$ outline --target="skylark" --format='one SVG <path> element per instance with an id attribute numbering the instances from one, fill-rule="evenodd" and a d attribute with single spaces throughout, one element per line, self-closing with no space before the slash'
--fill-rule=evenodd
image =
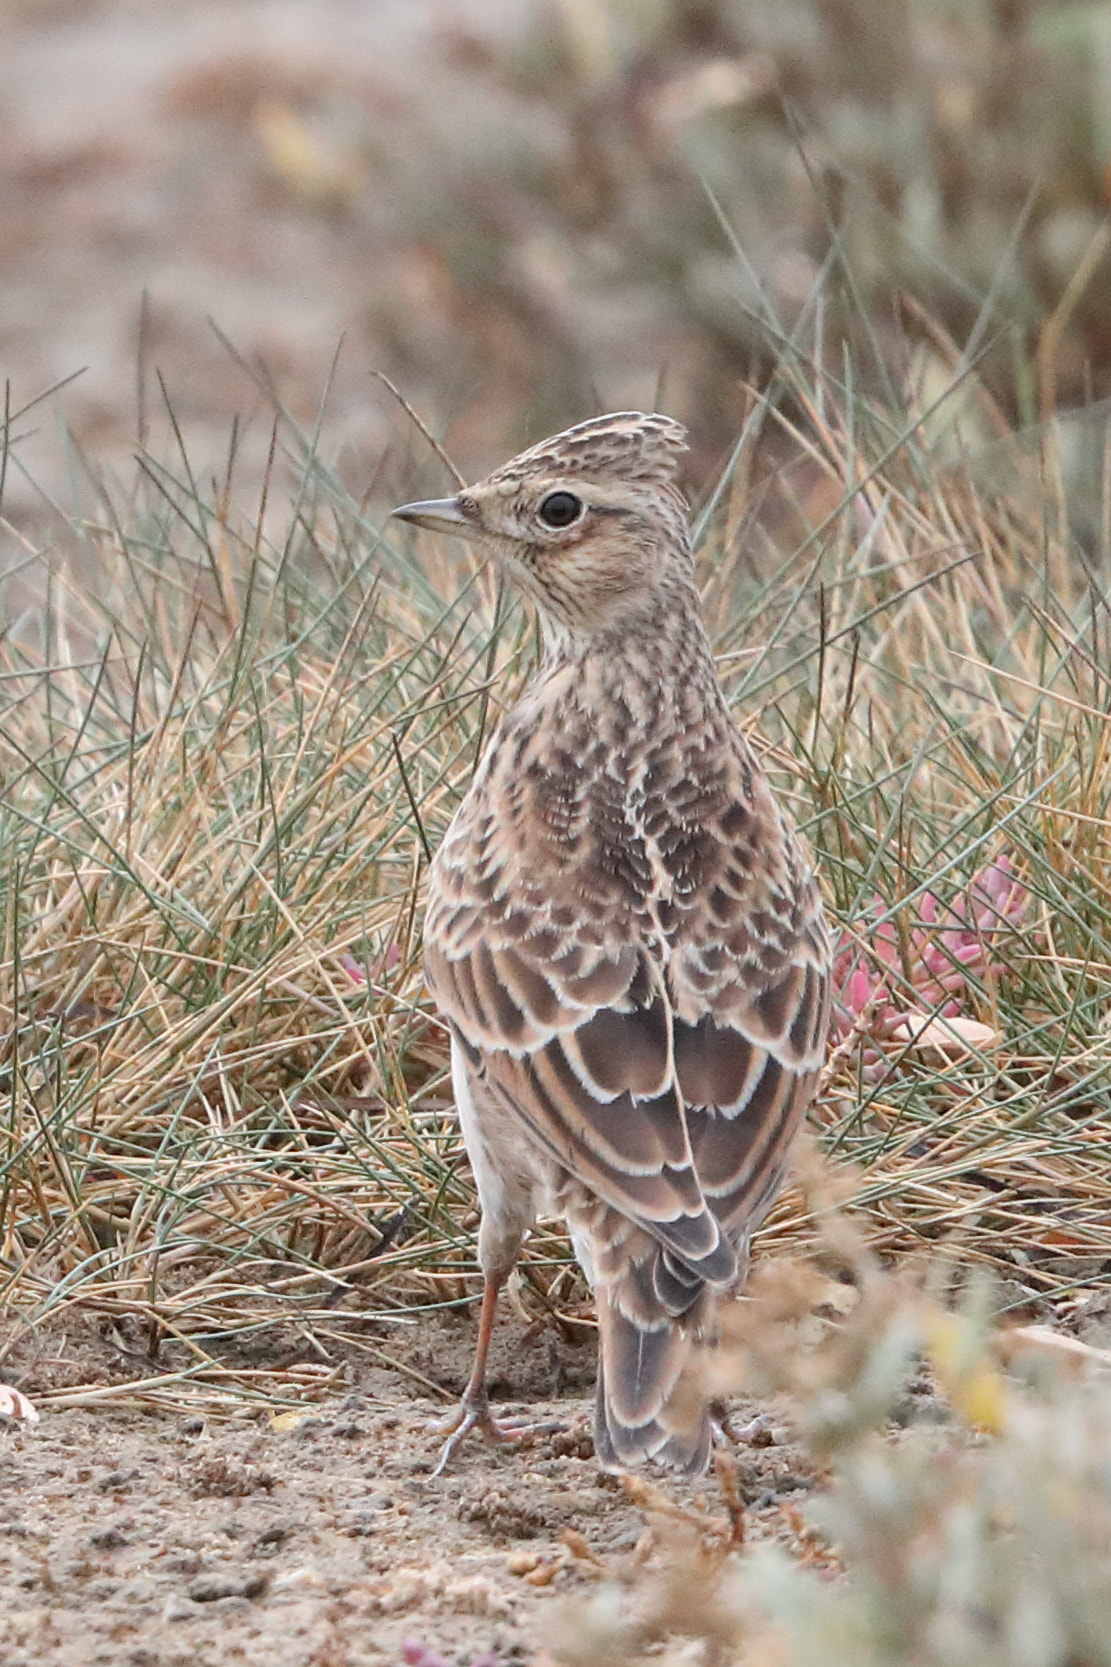
<path id="1" fill-rule="evenodd" d="M 716 1307 L 743 1280 L 750 1236 L 779 1191 L 793 1137 L 813 1093 L 828 1030 L 830 948 L 817 879 L 748 742 L 732 721 L 717 678 L 696 589 L 686 506 L 675 481 L 686 431 L 668 416 L 623 413 L 589 420 L 532 448 L 454 498 L 403 505 L 396 517 L 478 543 L 538 610 L 546 650 L 533 682 L 496 731 L 431 867 L 425 934 L 426 980 L 451 1030 L 454 1095 L 481 1202 L 479 1258 L 485 1281 L 474 1371 L 450 1429 L 440 1468 L 467 1428 L 499 1440 L 519 1432 L 491 1418 L 485 1365 L 498 1294 L 538 1213 L 562 1213 L 597 1302 L 599 1342 L 595 1443 L 600 1463 L 615 1470 L 649 1460 L 694 1474 L 707 1463 L 712 1430 L 697 1355 L 714 1340 Z"/>

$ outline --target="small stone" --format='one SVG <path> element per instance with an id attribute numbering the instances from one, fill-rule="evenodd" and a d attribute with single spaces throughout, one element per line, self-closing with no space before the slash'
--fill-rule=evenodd
<path id="1" fill-rule="evenodd" d="M 165 1556 L 162 1561 L 162 1567 L 168 1572 L 188 1575 L 196 1573 L 200 1569 L 202 1562 L 200 1554 L 195 1550 L 188 1549 L 183 1551 L 170 1553 Z"/>
<path id="2" fill-rule="evenodd" d="M 128 1486 L 139 1474 L 138 1470 L 133 1468 L 129 1471 L 113 1470 L 108 1472 L 97 1481 L 96 1487 L 99 1492 L 108 1492 L 117 1490 Z"/>
<path id="3" fill-rule="evenodd" d="M 226 1616 L 247 1614 L 251 1608 L 251 1603 L 244 1595 L 232 1594 L 203 1606 L 203 1613 L 207 1616 Z"/>
<path id="4" fill-rule="evenodd" d="M 264 1575 L 258 1574 L 243 1576 L 207 1574 L 196 1578 L 188 1588 L 188 1597 L 194 1604 L 207 1604 L 230 1598 L 254 1599 L 263 1595 L 269 1583 Z"/>
<path id="5" fill-rule="evenodd" d="M 326 1430 L 328 1424 L 324 1418 L 314 1414 L 308 1417 L 300 1418 L 291 1431 L 299 1440 L 313 1440 Z"/>
<path id="6" fill-rule="evenodd" d="M 202 1612 L 200 1606 L 179 1594 L 171 1594 L 163 1607 L 162 1616 L 163 1622 L 170 1623 L 185 1621 L 197 1618 Z"/>

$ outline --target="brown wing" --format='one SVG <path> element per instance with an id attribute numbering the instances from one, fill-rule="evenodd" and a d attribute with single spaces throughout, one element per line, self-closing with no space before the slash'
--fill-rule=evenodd
<path id="1" fill-rule="evenodd" d="M 817 886 L 750 750 L 722 710 L 707 725 L 704 691 L 660 727 L 635 774 L 617 736 L 572 731 L 574 689 L 560 687 L 562 742 L 555 747 L 524 702 L 494 740 L 478 780 L 436 855 L 424 937 L 427 980 L 477 1074 L 582 1189 L 643 1228 L 694 1275 L 715 1282 L 731 1279 L 738 1245 L 774 1196 L 792 1135 L 811 1094 L 826 1037 L 829 950 Z"/>
<path id="2" fill-rule="evenodd" d="M 587 951 L 572 943 L 554 957 L 537 952 L 549 947 L 543 934 L 509 943 L 480 938 L 467 953 L 450 956 L 432 932 L 426 940 L 425 963 L 429 986 L 459 1037 L 470 1065 L 567 1173 L 625 1217 L 640 1224 L 703 1278 L 719 1283 L 732 1278 L 736 1259 L 699 1187 L 673 1064 L 670 1005 L 660 974 L 642 948 Z"/>
<path id="3" fill-rule="evenodd" d="M 824 1055 L 829 1016 L 831 951 L 818 885 L 794 835 L 775 808 L 764 781 L 754 774 L 750 800 L 732 806 L 720 817 L 715 837 L 703 845 L 701 882 L 674 934 L 667 979 L 674 1010 L 674 1059 L 696 1170 L 707 1203 L 735 1243 L 756 1226 L 778 1191 L 792 1139 L 809 1102 Z M 742 860 L 756 846 L 761 861 Z"/>

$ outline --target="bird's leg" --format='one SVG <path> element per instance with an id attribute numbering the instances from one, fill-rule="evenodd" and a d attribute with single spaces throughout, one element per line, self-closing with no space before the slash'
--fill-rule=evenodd
<path id="1" fill-rule="evenodd" d="M 490 1411 L 486 1380 L 488 1355 L 499 1293 L 505 1276 L 498 1278 L 487 1277 L 485 1282 L 472 1373 L 458 1407 L 444 1420 L 438 1420 L 434 1427 L 448 1436 L 433 1474 L 437 1476 L 443 1473 L 458 1444 L 469 1431 L 478 1428 L 488 1441 L 505 1442 L 519 1439 L 528 1434 L 562 1431 L 567 1426 L 557 1421 L 532 1422 L 523 1417 L 495 1420 Z"/>
<path id="2" fill-rule="evenodd" d="M 503 1281 L 487 1278 L 484 1285 L 473 1369 L 459 1405 L 447 1419 L 437 1423 L 436 1428 L 447 1433 L 448 1437 L 433 1475 L 438 1476 L 444 1471 L 458 1443 L 469 1430 L 477 1427 L 488 1440 L 506 1441 L 518 1438 L 524 1431 L 514 1419 L 500 1423 L 495 1421 L 490 1411 L 486 1380 L 488 1355 L 499 1294 Z"/>

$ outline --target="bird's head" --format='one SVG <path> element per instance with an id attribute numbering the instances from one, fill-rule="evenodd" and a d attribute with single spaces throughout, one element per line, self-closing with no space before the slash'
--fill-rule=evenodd
<path id="1" fill-rule="evenodd" d="M 538 609 L 549 635 L 580 637 L 627 624 L 680 580 L 689 588 L 691 563 L 686 506 L 675 481 L 679 460 L 686 448 L 686 431 L 678 422 L 659 414 L 621 413 L 591 419 L 535 446 L 451 498 L 406 504 L 392 514 L 415 525 L 470 540 L 491 556 Z"/>

